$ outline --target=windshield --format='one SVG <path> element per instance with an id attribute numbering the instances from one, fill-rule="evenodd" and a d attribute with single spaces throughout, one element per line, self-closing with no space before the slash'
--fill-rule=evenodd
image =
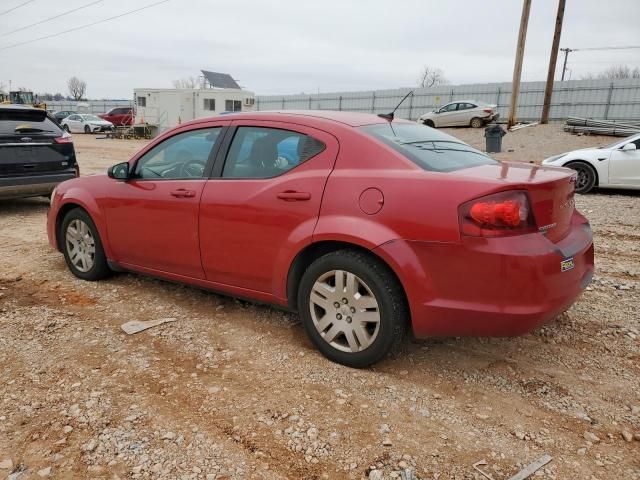
<path id="1" fill-rule="evenodd" d="M 386 123 L 365 126 L 360 128 L 370 135 L 388 145 L 425 170 L 441 172 L 447 172 L 480 165 L 493 164 L 498 163 L 488 156 L 453 137 L 433 129 L 421 125 L 405 123 Z"/>
<path id="2" fill-rule="evenodd" d="M 94 115 L 82 115 L 82 117 L 84 120 L 93 121 L 99 121 L 103 120 Z"/>

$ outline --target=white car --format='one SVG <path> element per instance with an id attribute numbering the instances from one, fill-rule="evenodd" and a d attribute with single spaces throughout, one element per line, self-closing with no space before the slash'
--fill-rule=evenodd
<path id="1" fill-rule="evenodd" d="M 640 189 L 640 134 L 636 134 L 606 146 L 577 150 L 547 158 L 541 163 L 545 165 L 562 166 L 577 170 L 576 193 L 586 193 L 595 187 L 606 188 L 617 188 Z"/>
<path id="2" fill-rule="evenodd" d="M 91 114 L 73 114 L 60 121 L 61 125 L 67 132 L 74 133 L 91 133 L 111 131 L 114 129 L 114 125 L 110 122 Z"/>
<path id="3" fill-rule="evenodd" d="M 420 116 L 417 122 L 435 128 L 451 126 L 470 126 L 474 128 L 479 128 L 491 121 L 500 117 L 496 110 L 496 106 L 473 100 L 459 100 L 447 104 L 440 108 Z"/>

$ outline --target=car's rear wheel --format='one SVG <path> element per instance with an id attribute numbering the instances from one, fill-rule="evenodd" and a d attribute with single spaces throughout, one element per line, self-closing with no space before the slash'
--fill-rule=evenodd
<path id="1" fill-rule="evenodd" d="M 91 132 L 91 130 L 89 126 L 87 124 L 84 128 L 85 135 L 86 134 L 92 133 Z"/>
<path id="2" fill-rule="evenodd" d="M 470 122 L 470 126 L 473 128 L 480 128 L 484 125 L 484 121 L 481 118 L 475 117 L 473 118 L 472 118 Z"/>
<path id="3" fill-rule="evenodd" d="M 435 125 L 433 121 L 431 120 L 426 120 L 422 123 L 426 126 L 433 128 L 435 128 Z"/>
<path id="4" fill-rule="evenodd" d="M 64 130 L 68 133 L 70 133 L 70 126 L 69 128 L 68 124 L 65 124 L 63 127 Z"/>
<path id="5" fill-rule="evenodd" d="M 387 266 L 374 257 L 357 251 L 341 250 L 324 255 L 312 263 L 303 274 L 298 294 L 298 308 L 302 323 L 311 341 L 330 360 L 355 368 L 362 368 L 379 361 L 400 344 L 406 329 L 408 312 L 402 287 Z"/>
<path id="6" fill-rule="evenodd" d="M 62 247 L 66 263 L 71 271 L 76 277 L 86 280 L 98 280 L 106 277 L 111 273 L 96 226 L 87 212 L 79 208 L 75 208 L 67 213 L 63 220 L 59 237 Z"/>
<path id="7" fill-rule="evenodd" d="M 575 170 L 577 173 L 576 184 L 575 189 L 576 193 L 583 194 L 587 193 L 592 190 L 596 183 L 596 172 L 592 166 L 583 162 L 574 162 L 564 165 Z"/>

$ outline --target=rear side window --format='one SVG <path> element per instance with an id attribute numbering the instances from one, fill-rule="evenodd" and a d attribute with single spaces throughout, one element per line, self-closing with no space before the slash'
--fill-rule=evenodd
<path id="1" fill-rule="evenodd" d="M 440 172 L 446 172 L 488 164 L 497 164 L 497 162 L 488 156 L 453 137 L 433 129 L 428 128 L 421 125 L 402 123 L 385 123 L 359 127 L 368 134 L 388 145 L 425 170 Z"/>
<path id="2" fill-rule="evenodd" d="M 47 115 L 46 112 L 39 110 L 26 110 L 22 111 L 18 110 L 0 109 L 0 135 L 33 134 L 54 134 L 57 136 L 63 134 L 56 122 Z"/>
<path id="3" fill-rule="evenodd" d="M 301 133 L 281 129 L 258 127 L 238 127 L 226 158 L 222 176 L 228 178 L 268 178 L 280 175 L 292 169 L 323 151 L 325 147 L 324 143 L 314 138 Z"/>

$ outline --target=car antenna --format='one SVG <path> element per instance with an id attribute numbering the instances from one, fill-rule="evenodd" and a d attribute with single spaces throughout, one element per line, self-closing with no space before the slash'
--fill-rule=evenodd
<path id="1" fill-rule="evenodd" d="M 409 91 L 397 105 L 392 112 L 388 113 L 384 113 L 378 114 L 378 116 L 387 120 L 390 122 L 394 120 L 394 116 L 395 112 L 400 106 L 409 96 L 413 96 L 414 92 L 413 90 Z"/>

